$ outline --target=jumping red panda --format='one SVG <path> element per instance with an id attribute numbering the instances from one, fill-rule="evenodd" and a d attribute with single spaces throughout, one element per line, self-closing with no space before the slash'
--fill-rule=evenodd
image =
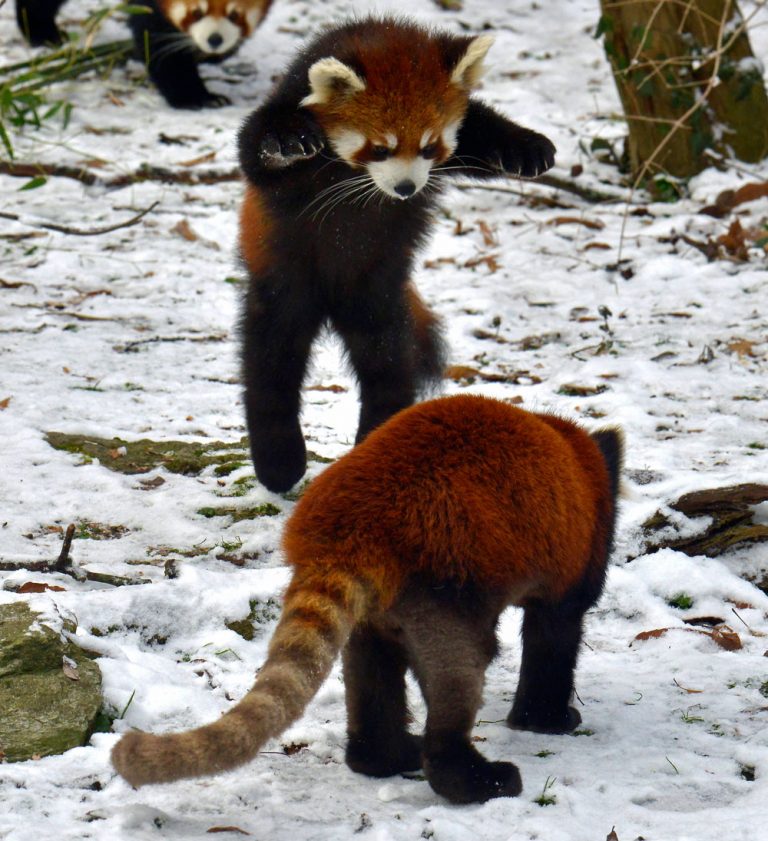
<path id="1" fill-rule="evenodd" d="M 223 95 L 212 94 L 206 89 L 198 70 L 198 62 L 218 62 L 233 54 L 245 39 L 251 35 L 266 15 L 273 0 L 140 0 L 134 5 L 147 7 L 147 13 L 130 15 L 129 24 L 133 33 L 137 58 L 147 63 L 150 76 L 169 104 L 177 108 L 198 108 L 229 104 L 229 99 Z M 16 13 L 19 29 L 33 46 L 62 43 L 63 37 L 55 22 L 56 13 L 66 0 L 16 0 Z"/>
<path id="2" fill-rule="evenodd" d="M 470 735 L 481 700 L 485 668 L 498 651 L 495 631 L 500 614 L 510 604 L 524 608 L 522 661 L 516 697 L 507 721 L 512 728 L 562 734 L 576 728 L 582 717 L 569 705 L 584 613 L 600 596 L 612 542 L 622 443 L 617 429 L 589 434 L 561 417 L 530 413 L 501 402 L 475 396 L 457 396 L 416 404 L 393 417 L 313 481 L 296 506 L 282 537 L 287 562 L 295 568 L 265 663 L 247 695 L 218 721 L 190 732 L 166 735 L 128 734 L 113 748 L 112 761 L 119 773 L 134 786 L 229 770 L 253 758 L 267 739 L 274 738 L 298 719 L 325 679 L 342 649 L 349 733 L 345 759 L 353 770 L 377 777 L 422 769 L 434 790 L 454 803 L 481 802 L 493 797 L 518 795 L 522 787 L 517 767 L 508 762 L 487 762 L 471 743 Z M 409 733 L 404 677 L 412 668 L 427 703 L 424 737 Z"/>
<path id="3" fill-rule="evenodd" d="M 242 321 L 246 416 L 257 478 L 272 491 L 286 491 L 305 473 L 306 451 L 299 421 L 300 390 L 313 340 L 323 324 L 329 323 L 342 339 L 360 387 L 361 405 L 356 441 L 415 399 L 418 390 L 441 379 L 444 359 L 438 320 L 421 301 L 409 278 L 415 255 L 427 236 L 440 190 L 451 176 L 485 179 L 511 175 L 533 177 L 551 167 L 555 146 L 542 135 L 519 126 L 471 96 L 482 75 L 482 62 L 493 40 L 488 36 L 471 37 L 430 30 L 400 18 L 366 18 L 329 29 L 301 51 L 268 101 L 247 119 L 239 134 L 240 160 L 247 182 L 240 223 L 240 249 L 250 280 Z"/>

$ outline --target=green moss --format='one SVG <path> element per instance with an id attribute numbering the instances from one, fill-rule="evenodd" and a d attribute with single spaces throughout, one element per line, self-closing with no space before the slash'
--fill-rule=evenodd
<path id="1" fill-rule="evenodd" d="M 281 509 L 271 503 L 265 503 L 257 506 L 239 508 L 232 506 L 225 506 L 215 507 L 209 506 L 198 509 L 197 513 L 207 518 L 222 517 L 227 516 L 232 518 L 233 522 L 239 522 L 243 520 L 249 520 L 267 516 L 275 516 L 281 513 Z"/>
<path id="2" fill-rule="evenodd" d="M 669 606 L 685 610 L 689 609 L 693 606 L 694 602 L 692 597 L 685 593 L 680 593 L 668 602 Z"/>
<path id="3" fill-rule="evenodd" d="M 53 431 L 46 434 L 46 441 L 56 449 L 80 455 L 84 464 L 98 458 L 102 466 L 114 471 L 129 474 L 145 473 L 158 467 L 163 467 L 171 472 L 189 475 L 198 475 L 210 465 L 242 465 L 248 457 L 248 442 L 246 436 L 236 442 L 209 441 L 205 442 L 167 441 L 155 441 L 148 438 L 130 442 L 119 438 L 107 439 L 91 436 L 68 434 Z"/>

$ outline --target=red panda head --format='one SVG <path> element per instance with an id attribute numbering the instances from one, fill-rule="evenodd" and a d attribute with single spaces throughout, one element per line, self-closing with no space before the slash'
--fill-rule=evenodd
<path id="1" fill-rule="evenodd" d="M 188 35 L 200 51 L 208 55 L 224 55 L 237 47 L 242 40 L 250 36 L 267 13 L 272 0 L 158 0 L 158 4 L 164 16 L 180 31 Z"/>
<path id="2" fill-rule="evenodd" d="M 365 168 L 376 186 L 388 196 L 400 199 L 410 198 L 424 188 L 434 167 L 444 162 L 454 151 L 470 93 L 478 84 L 483 72 L 482 62 L 493 40 L 489 35 L 473 38 L 433 34 L 421 28 L 392 21 L 384 21 L 373 25 L 371 34 L 364 31 L 353 40 L 348 62 L 332 56 L 318 60 L 308 69 L 310 92 L 301 103 L 313 112 L 323 128 L 335 153 L 352 167 Z"/>

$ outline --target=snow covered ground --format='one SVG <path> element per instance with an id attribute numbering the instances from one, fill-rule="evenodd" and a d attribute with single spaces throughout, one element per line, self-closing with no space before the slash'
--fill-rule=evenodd
<path id="1" fill-rule="evenodd" d="M 768 811 L 768 596 L 747 581 L 768 571 L 768 544 L 757 544 L 711 560 L 668 549 L 645 555 L 640 523 L 687 491 L 768 480 L 768 277 L 764 251 L 753 245 L 743 263 L 724 253 L 712 263 L 691 243 L 718 239 L 738 217 L 744 230 L 766 225 L 768 198 L 742 205 L 725 220 L 699 213 L 723 190 L 768 178 L 768 162 L 699 175 L 684 202 L 592 204 L 549 187 L 507 182 L 503 191 L 453 189 L 417 273 L 417 286 L 446 323 L 452 364 L 476 368 L 474 383 L 446 381 L 445 392 L 473 391 L 581 418 L 588 427 L 619 423 L 627 439 L 625 499 L 606 594 L 589 618 L 576 682 L 584 724 L 578 735 L 550 736 L 512 732 L 503 726 L 515 685 L 520 650 L 516 612 L 504 614 L 500 655 L 490 669 L 476 738 L 487 757 L 515 760 L 525 783 L 522 796 L 470 807 L 448 806 L 421 780 L 363 778 L 345 767 L 343 685 L 336 671 L 301 720 L 246 768 L 220 777 L 134 791 L 112 772 L 107 755 L 118 736 L 104 732 L 66 755 L 0 767 L 0 839 L 202 839 L 225 827 L 222 838 L 470 841 L 603 841 L 614 826 L 619 841 L 752 841 L 764 835 Z M 44 433 L 57 431 L 109 438 L 237 442 L 244 433 L 237 355 L 238 270 L 233 255 L 241 187 L 236 181 L 185 186 L 151 181 L 115 189 L 54 177 L 39 189 L 18 192 L 25 180 L 0 175 L 0 209 L 22 217 L 0 228 L 0 560 L 51 560 L 60 552 L 61 528 L 72 522 L 91 524 L 73 545 L 74 560 L 86 570 L 148 581 L 144 586 L 117 586 L 21 572 L 1 573 L 0 603 L 25 598 L 60 626 L 63 616 L 77 619 L 77 642 L 100 656 L 106 708 L 118 717 L 114 729 L 181 730 L 215 718 L 246 690 L 262 660 L 286 574 L 277 542 L 293 502 L 257 487 L 228 500 L 252 468 L 188 476 L 161 470 L 130 476 L 49 446 Z M 68 129 L 51 126 L 15 139 L 17 160 L 85 166 L 107 181 L 151 163 L 180 172 L 231 171 L 236 127 L 261 100 L 303 37 L 351 10 L 392 8 L 456 31 L 496 31 L 483 96 L 520 122 L 549 134 L 558 146 L 557 176 L 584 167 L 576 182 L 627 197 L 614 170 L 588 154 L 592 139 L 622 136 L 614 85 L 595 32 L 597 0 L 465 0 L 463 12 L 442 12 L 432 0 L 378 3 L 331 0 L 278 0 L 263 27 L 232 61 L 204 71 L 213 88 L 232 96 L 233 107 L 190 114 L 169 109 L 152 88 L 135 84 L 142 71 L 136 63 L 104 80 L 76 80 L 57 91 L 75 105 Z M 352 446 L 358 397 L 330 336 L 318 348 L 305 396 L 304 424 L 311 450 L 333 459 Z M 682 620 L 702 616 L 721 616 L 741 637 L 742 649 L 726 651 Z M 39 229 L 40 221 L 90 229 L 127 219 L 157 201 L 139 225 L 88 238 Z M 223 503 L 249 507 L 270 502 L 280 515 L 240 521 L 196 513 Z M 7 4 L 0 11 L 2 64 L 27 56 Z M 768 9 L 761 8 L 750 31 L 755 54 L 768 56 Z M 250 643 L 225 625 L 248 616 L 253 604 L 262 622 Z M 59 584 L 63 591 L 20 597 L 12 589 L 29 580 Z M 61 13 L 70 28 L 96 3 L 74 0 Z M 99 37 L 108 40 L 126 36 L 116 20 Z M 411 697 L 417 726 L 425 711 L 415 689 Z M 637 642 L 637 633 L 672 627 L 660 637 Z M 176 559 L 177 579 L 163 575 L 168 559 Z M 682 593 L 692 601 L 686 609 L 669 604 Z M 768 504 L 761 505 L 756 520 L 768 524 Z"/>

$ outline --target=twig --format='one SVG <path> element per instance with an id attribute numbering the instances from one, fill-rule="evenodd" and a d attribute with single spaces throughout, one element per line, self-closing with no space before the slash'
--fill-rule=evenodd
<path id="1" fill-rule="evenodd" d="M 624 200 L 622 196 L 602 192 L 588 187 L 584 187 L 566 179 L 546 173 L 529 182 L 533 184 L 540 184 L 574 194 L 590 203 L 617 203 Z M 518 189 L 504 186 L 473 183 L 453 185 L 460 190 L 482 190 L 492 192 L 498 192 L 519 195 L 528 195 Z"/>
<path id="2" fill-rule="evenodd" d="M 67 573 L 67 568 L 73 566 L 69 554 L 71 545 L 75 530 L 75 525 L 71 523 L 67 528 L 64 537 L 61 551 L 51 570 L 53 571 Z"/>
<path id="3" fill-rule="evenodd" d="M 85 229 L 61 225 L 53 223 L 37 223 L 24 220 L 18 214 L 12 213 L 0 212 L 0 218 L 5 218 L 17 221 L 30 227 L 36 227 L 54 231 L 70 235 L 85 236 L 92 236 L 99 235 L 135 225 L 146 215 L 152 211 L 161 202 L 155 201 L 148 207 L 144 209 L 134 216 L 123 222 L 97 228 Z"/>
<path id="4" fill-rule="evenodd" d="M 198 172 L 187 170 L 182 172 L 156 166 L 146 165 L 133 172 L 108 179 L 104 179 L 90 170 L 74 166 L 47 164 L 39 162 L 23 163 L 0 161 L 0 175 L 29 178 L 39 176 L 72 178 L 88 186 L 98 185 L 110 190 L 146 181 L 155 181 L 185 185 L 212 184 L 239 180 L 241 176 L 239 169 L 225 171 L 209 170 Z"/>

